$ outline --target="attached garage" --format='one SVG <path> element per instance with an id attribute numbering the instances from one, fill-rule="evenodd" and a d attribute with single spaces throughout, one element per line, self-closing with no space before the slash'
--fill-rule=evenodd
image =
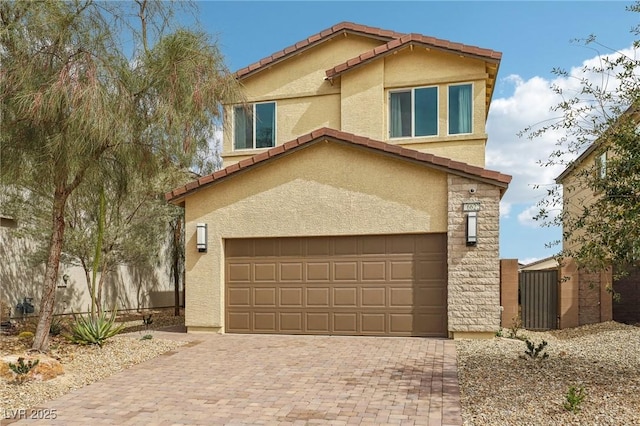
<path id="1" fill-rule="evenodd" d="M 319 237 L 237 239 L 225 240 L 225 330 L 230 333 L 257 333 L 397 336 L 447 336 L 447 238 L 445 233 L 402 235 Z"/>

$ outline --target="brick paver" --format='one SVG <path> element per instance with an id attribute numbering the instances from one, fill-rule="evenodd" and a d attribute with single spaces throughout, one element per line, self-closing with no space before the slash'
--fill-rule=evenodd
<path id="1" fill-rule="evenodd" d="M 455 346 L 453 341 L 441 339 L 321 336 L 231 335 L 202 335 L 156 332 L 156 338 L 189 339 L 189 345 L 43 404 L 41 408 L 56 410 L 57 419 L 47 422 L 58 425 L 208 425 L 217 424 L 240 425 L 276 424 L 291 425 L 321 424 L 340 425 L 366 424 L 421 425 L 462 425 Z M 12 424 L 26 424 L 29 420 Z"/>

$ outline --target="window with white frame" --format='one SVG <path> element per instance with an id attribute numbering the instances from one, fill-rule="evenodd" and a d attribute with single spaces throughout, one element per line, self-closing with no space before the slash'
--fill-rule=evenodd
<path id="1" fill-rule="evenodd" d="M 472 133 L 472 113 L 473 109 L 472 92 L 472 84 L 463 84 L 459 85 L 450 85 L 448 89 L 448 133 L 451 135 Z"/>
<path id="2" fill-rule="evenodd" d="M 438 87 L 424 87 L 404 90 L 391 91 L 389 95 L 390 112 L 389 115 L 389 133 L 391 138 L 430 136 L 438 135 Z"/>
<path id="3" fill-rule="evenodd" d="M 276 127 L 275 124 L 275 102 L 266 102 L 264 103 L 257 103 L 247 106 L 238 106 L 234 107 L 234 150 L 248 149 L 267 148 L 275 146 Z"/>

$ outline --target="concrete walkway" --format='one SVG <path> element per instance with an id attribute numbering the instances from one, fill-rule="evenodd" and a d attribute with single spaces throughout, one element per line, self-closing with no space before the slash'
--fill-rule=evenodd
<path id="1" fill-rule="evenodd" d="M 188 340 L 188 345 L 44 404 L 40 408 L 56 410 L 57 419 L 36 423 L 62 425 L 184 425 L 329 424 L 334 425 L 355 424 L 462 425 L 454 341 L 444 339 L 315 336 L 239 335 L 198 335 L 170 332 L 155 332 L 155 339 L 165 338 Z M 31 421 L 21 421 L 12 424 L 25 424 Z"/>

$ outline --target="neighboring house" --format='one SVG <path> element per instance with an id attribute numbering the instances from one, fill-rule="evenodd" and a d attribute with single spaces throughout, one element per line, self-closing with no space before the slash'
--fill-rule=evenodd
<path id="1" fill-rule="evenodd" d="M 555 257 L 551 256 L 551 257 L 544 258 L 527 264 L 520 264 L 518 268 L 519 271 L 525 271 L 548 270 L 554 270 L 559 268 L 559 263 Z"/>
<path id="2" fill-rule="evenodd" d="M 484 168 L 487 137 L 485 125 L 501 57 L 499 52 L 416 34 L 406 34 L 342 22 L 238 71 L 236 75 L 244 87 L 249 105 L 227 105 L 223 150 L 224 168 L 165 194 L 168 201 L 186 208 L 186 324 L 189 332 L 270 333 L 464 337 L 493 335 L 500 325 L 499 203 L 512 177 Z"/>
<path id="3" fill-rule="evenodd" d="M 563 281 L 560 286 L 560 328 L 564 328 L 612 320 L 631 323 L 640 323 L 640 271 L 632 272 L 626 277 L 615 280 L 612 268 L 597 272 L 588 272 L 578 267 L 574 259 L 566 258 L 562 261 L 561 275 Z M 607 178 L 607 161 L 609 153 L 602 145 L 605 139 L 601 138 L 591 145 L 556 178 L 556 183 L 563 185 L 563 207 L 568 214 L 577 217 L 584 206 L 589 204 L 596 196 L 588 186 L 588 182 L 584 179 L 585 172 L 595 173 L 601 178 Z M 575 241 L 564 239 L 563 250 L 579 248 Z M 621 296 L 618 302 L 613 300 L 611 288 Z M 639 119 L 634 116 L 636 123 Z"/>

